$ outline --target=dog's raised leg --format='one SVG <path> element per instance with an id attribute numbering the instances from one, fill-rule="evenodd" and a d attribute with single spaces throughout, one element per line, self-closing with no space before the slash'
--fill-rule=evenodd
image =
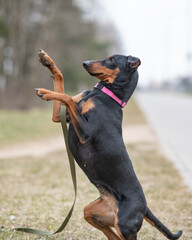
<path id="1" fill-rule="evenodd" d="M 39 52 L 38 57 L 39 55 L 39 60 L 42 64 L 43 66 L 47 67 L 50 71 L 52 75 L 50 76 L 53 78 L 54 88 L 54 92 L 63 93 L 64 93 L 64 81 L 63 76 L 59 69 L 58 69 L 53 61 L 48 55 L 46 52 L 41 49 Z M 55 122 L 60 122 L 60 108 L 61 102 L 57 100 L 54 100 L 53 111 L 53 115 L 52 120 Z"/>
<path id="2" fill-rule="evenodd" d="M 90 139 L 90 124 L 87 120 L 81 113 L 78 108 L 77 105 L 73 99 L 69 96 L 63 93 L 59 93 L 51 91 L 46 89 L 40 88 L 35 88 L 37 95 L 43 99 L 48 101 L 51 100 L 57 100 L 67 107 L 68 113 L 76 132 L 78 137 L 81 144 L 83 144 L 87 143 Z"/>

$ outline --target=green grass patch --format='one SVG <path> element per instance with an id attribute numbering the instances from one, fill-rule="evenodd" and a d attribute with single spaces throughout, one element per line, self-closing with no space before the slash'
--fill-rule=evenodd
<path id="1" fill-rule="evenodd" d="M 49 109 L 35 109 L 22 111 L 16 110 L 0 110 L 0 127 L 1 125 L 0 134 L 0 146 L 1 146 L 5 144 L 10 143 L 21 141 L 27 141 L 45 137 L 49 136 L 49 135 L 57 133 L 60 129 L 60 124 L 53 123 L 51 119 L 52 119 L 52 109 L 47 108 Z"/>

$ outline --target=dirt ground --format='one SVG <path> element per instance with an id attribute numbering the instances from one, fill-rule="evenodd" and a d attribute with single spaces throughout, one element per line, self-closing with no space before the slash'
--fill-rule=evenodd
<path id="1" fill-rule="evenodd" d="M 65 147 L 62 132 L 61 133 L 61 134 L 57 136 L 52 137 L 34 141 L 30 142 L 26 142 L 11 144 L 11 145 L 0 148 L 0 159 L 7 159 L 20 157 L 27 156 L 31 156 L 36 157 L 45 155 L 53 152 L 58 151 L 65 149 Z M 123 127 L 123 135 L 125 144 L 130 144 L 139 142 L 143 141 L 150 142 L 157 142 L 156 138 L 154 134 L 148 124 L 144 123 L 142 124 L 138 124 L 126 126 Z"/>

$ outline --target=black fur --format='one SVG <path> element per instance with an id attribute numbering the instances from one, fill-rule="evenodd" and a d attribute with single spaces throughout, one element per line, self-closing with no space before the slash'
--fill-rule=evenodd
<path id="1" fill-rule="evenodd" d="M 122 138 L 122 108 L 117 102 L 101 91 L 97 89 L 85 92 L 81 101 L 77 103 L 78 111 L 81 112 L 84 103 L 91 98 L 95 106 L 84 114 L 81 123 L 84 127 L 83 128 L 86 132 L 86 136 L 85 143 L 81 144 L 72 123 L 70 121 L 69 132 L 69 143 L 70 149 L 77 163 L 85 173 L 89 179 L 98 189 L 103 188 L 112 194 L 115 198 L 119 209 L 118 214 L 118 224 L 122 234 L 125 239 L 136 239 L 136 235 L 142 225 L 143 219 L 147 216 L 161 232 L 171 239 L 177 239 L 181 234 L 173 235 L 170 231 L 155 218 L 147 207 L 147 205 L 143 190 L 137 178 Z M 129 100 L 138 82 L 138 75 L 137 68 L 140 64 L 140 60 L 136 58 L 119 55 L 115 55 L 100 61 L 88 61 L 83 64 L 86 70 L 93 76 L 102 79 L 101 84 L 111 90 L 117 97 L 126 102 Z M 98 64 L 112 71 L 119 69 L 119 72 L 111 83 L 107 83 L 107 80 L 103 77 L 104 73 L 97 71 L 92 71 L 94 64 Z"/>

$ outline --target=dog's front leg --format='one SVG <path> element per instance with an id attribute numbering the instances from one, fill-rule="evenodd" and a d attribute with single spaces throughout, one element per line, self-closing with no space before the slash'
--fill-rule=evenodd
<path id="1" fill-rule="evenodd" d="M 43 99 L 48 101 L 51 100 L 57 100 L 67 107 L 68 113 L 78 137 L 81 144 L 83 144 L 87 143 L 90 139 L 89 125 L 87 121 L 84 117 L 80 112 L 75 102 L 71 97 L 67 95 L 62 93 L 57 93 L 46 89 L 40 88 L 38 89 L 36 89 L 36 91 L 37 95 Z"/>
<path id="2" fill-rule="evenodd" d="M 41 49 L 39 52 L 38 57 L 39 55 L 39 60 L 42 64 L 44 66 L 48 68 L 52 75 L 51 76 L 53 80 L 54 87 L 54 91 L 60 93 L 64 93 L 64 81 L 63 76 L 59 69 L 58 69 L 53 61 L 48 55 L 46 52 Z M 60 101 L 55 100 L 54 102 L 53 111 L 53 115 L 52 120 L 55 122 L 60 122 L 60 103 L 61 105 Z"/>

